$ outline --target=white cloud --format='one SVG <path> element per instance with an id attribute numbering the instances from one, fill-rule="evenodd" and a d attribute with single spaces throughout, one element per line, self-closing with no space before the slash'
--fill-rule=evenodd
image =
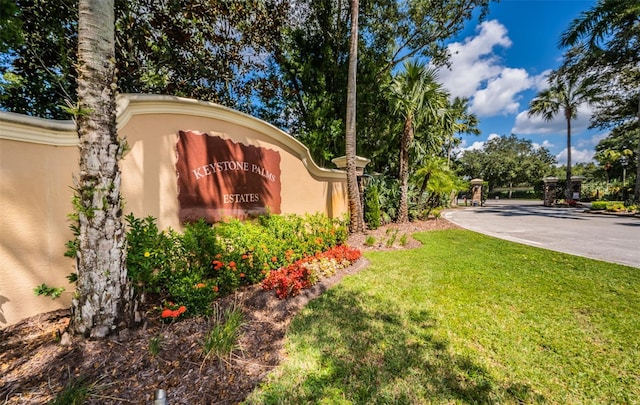
<path id="1" fill-rule="evenodd" d="M 497 77 L 503 68 L 501 59 L 493 53 L 493 48 L 499 46 L 507 48 L 511 46 L 511 41 L 508 37 L 506 28 L 496 20 L 490 20 L 479 25 L 477 29 L 477 36 L 467 38 L 462 42 L 454 42 L 448 46 L 451 56 L 450 61 L 451 65 L 450 69 L 445 68 L 439 69 L 439 77 L 441 81 L 453 97 L 463 97 L 470 98 L 485 81 Z"/>
<path id="2" fill-rule="evenodd" d="M 474 150 L 479 150 L 483 149 L 487 141 L 492 139 L 500 137 L 498 134 L 492 133 L 487 138 L 485 141 L 475 141 L 468 147 L 466 140 L 462 140 L 462 143 L 458 147 L 454 149 L 453 153 L 463 155 L 465 151 Z"/>
<path id="3" fill-rule="evenodd" d="M 592 161 L 594 156 L 594 150 L 584 149 L 579 150 L 573 147 L 571 149 L 572 161 L 572 165 L 578 163 L 587 163 Z M 564 148 L 561 152 L 556 155 L 557 163 L 558 166 L 562 165 L 566 165 L 567 161 L 567 148 Z"/>
<path id="4" fill-rule="evenodd" d="M 558 134 L 566 136 L 567 130 L 567 123 L 561 110 L 551 121 L 546 121 L 539 115 L 528 117 L 528 109 L 517 114 L 515 125 L 510 132 L 518 135 L 527 134 Z M 578 108 L 577 118 L 571 121 L 572 134 L 577 134 L 585 130 L 589 127 L 592 110 L 588 105 L 584 104 Z"/>
<path id="5" fill-rule="evenodd" d="M 519 93 L 532 87 L 532 82 L 527 72 L 523 69 L 504 68 L 498 76 L 489 80 L 485 89 L 480 90 L 475 93 L 470 107 L 470 111 L 480 116 L 493 116 L 501 114 L 511 114 L 518 112 L 520 104 L 517 100 Z"/>
<path id="6" fill-rule="evenodd" d="M 536 150 L 543 148 L 550 149 L 556 146 L 549 141 L 548 140 L 544 140 L 542 144 L 537 143 L 533 142 L 532 145 L 532 147 Z"/>
<path id="7" fill-rule="evenodd" d="M 440 69 L 439 77 L 444 86 L 448 89 L 452 97 L 464 97 L 470 99 L 470 111 L 481 117 L 486 117 L 518 113 L 521 107 L 520 102 L 521 92 L 532 89 L 538 91 L 547 86 L 546 80 L 550 71 L 548 70 L 537 76 L 530 76 L 526 69 L 516 68 L 511 68 L 504 66 L 503 60 L 497 56 L 494 50 L 498 47 L 505 48 L 511 47 L 512 42 L 504 25 L 496 20 L 490 20 L 478 25 L 476 36 L 466 38 L 463 42 L 456 42 L 449 45 L 451 67 Z"/>

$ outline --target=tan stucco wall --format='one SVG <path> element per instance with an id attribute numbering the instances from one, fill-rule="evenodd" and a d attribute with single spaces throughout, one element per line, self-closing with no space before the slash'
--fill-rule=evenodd
<path id="1" fill-rule="evenodd" d="M 73 123 L 44 120 L 7 113 L 0 114 L 0 327 L 12 324 L 26 317 L 69 306 L 73 285 L 68 284 L 66 276 L 74 270 L 74 261 L 63 256 L 66 242 L 72 238 L 67 216 L 72 210 L 72 177 L 78 170 L 78 147 Z M 125 95 L 119 98 L 118 123 L 120 137 L 126 137 L 131 149 L 121 162 L 124 211 L 140 217 L 150 215 L 158 219 L 158 227 L 179 229 L 176 171 L 175 167 L 177 134 L 181 130 L 192 130 L 278 151 L 281 157 L 282 213 L 300 214 L 322 212 L 335 218 L 347 213 L 346 176 L 343 171 L 318 168 L 312 161 L 306 148 L 291 136 L 260 120 L 214 104 L 166 96 Z M 60 300 L 34 296 L 33 289 L 43 283 L 53 287 L 64 286 L 66 291 Z"/>

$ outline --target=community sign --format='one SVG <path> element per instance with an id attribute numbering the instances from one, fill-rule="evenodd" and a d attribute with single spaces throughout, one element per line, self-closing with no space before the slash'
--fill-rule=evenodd
<path id="1" fill-rule="evenodd" d="M 252 145 L 248 145 L 194 131 L 180 131 L 176 148 L 177 156 L 176 168 L 178 180 L 178 198 L 180 206 L 179 218 L 183 223 L 192 222 L 202 219 L 210 223 L 218 222 L 230 217 L 240 219 L 245 219 L 268 213 L 281 214 L 281 188 L 280 153 L 276 151 Z"/>

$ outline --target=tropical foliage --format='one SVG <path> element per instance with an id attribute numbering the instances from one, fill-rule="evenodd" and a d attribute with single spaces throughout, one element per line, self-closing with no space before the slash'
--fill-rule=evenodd
<path id="1" fill-rule="evenodd" d="M 572 163 L 571 158 L 572 147 L 571 140 L 571 121 L 577 118 L 579 105 L 591 103 L 595 96 L 597 91 L 591 79 L 579 79 L 574 76 L 557 74 L 550 77 L 549 80 L 550 87 L 540 92 L 530 103 L 529 115 L 541 115 L 545 121 L 551 121 L 557 114 L 562 113 L 566 122 L 567 134 L 567 150 L 566 181 L 566 199 L 571 198 L 572 171 L 571 170 Z"/>
<path id="2" fill-rule="evenodd" d="M 629 173 L 635 173 L 634 200 L 640 201 L 640 117 L 640 90 L 637 84 L 640 80 L 640 54 L 637 47 L 640 42 L 640 4 L 634 1 L 618 0 L 600 0 L 594 7 L 585 11 L 575 18 L 560 38 L 560 45 L 568 49 L 561 70 L 563 74 L 581 77 L 594 83 L 599 92 L 594 99 L 597 107 L 592 118 L 592 127 L 611 130 L 610 135 L 598 145 L 597 149 L 600 154 L 609 148 L 619 151 L 630 149 L 633 153 L 629 160 Z"/>
<path id="3" fill-rule="evenodd" d="M 491 188 L 499 186 L 510 187 L 521 185 L 532 186 L 546 176 L 554 174 L 553 164 L 557 162 L 547 149 L 543 147 L 535 147 L 530 140 L 521 139 L 513 135 L 508 136 L 496 137 L 489 140 L 482 149 L 466 151 L 457 163 L 459 172 L 469 178 L 481 178 L 488 182 Z"/>

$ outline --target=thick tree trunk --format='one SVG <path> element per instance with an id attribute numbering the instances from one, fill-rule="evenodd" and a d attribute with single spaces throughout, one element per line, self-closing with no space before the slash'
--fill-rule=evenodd
<path id="1" fill-rule="evenodd" d="M 409 167 L 409 148 L 413 139 L 413 116 L 408 116 L 405 121 L 403 132 L 401 139 L 400 152 L 400 171 L 399 175 L 400 183 L 400 197 L 397 223 L 404 223 L 408 222 L 408 189 Z"/>
<path id="2" fill-rule="evenodd" d="M 347 97 L 346 128 L 346 155 L 348 198 L 350 214 L 350 224 L 349 228 L 351 233 L 360 233 L 364 232 L 364 221 L 357 177 L 356 156 L 356 86 L 357 64 L 358 22 L 359 4 L 358 0 L 352 0 L 351 5 L 351 31 L 348 82 Z"/>
<path id="3" fill-rule="evenodd" d="M 77 188 L 79 227 L 80 232 L 77 259 L 78 282 L 73 307 L 72 329 L 75 333 L 92 338 L 102 338 L 120 329 L 128 327 L 132 318 L 131 289 L 127 281 L 126 262 L 125 231 L 122 222 L 122 213 L 120 193 L 120 171 L 118 163 L 121 153 L 121 149 L 116 130 L 115 99 L 114 0 L 80 0 L 79 5 L 78 42 L 78 93 L 79 113 L 77 117 L 77 125 L 80 147 L 80 170 Z"/>

